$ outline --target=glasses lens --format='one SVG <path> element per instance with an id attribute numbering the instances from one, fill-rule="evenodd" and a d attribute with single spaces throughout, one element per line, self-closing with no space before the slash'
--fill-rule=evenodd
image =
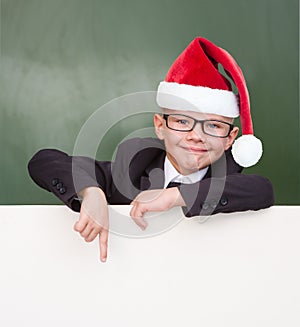
<path id="1" fill-rule="evenodd" d="M 206 134 L 219 137 L 226 137 L 229 133 L 230 129 L 230 125 L 227 124 L 223 122 L 211 120 L 206 120 L 203 125 L 204 131 Z"/>
<path id="2" fill-rule="evenodd" d="M 193 128 L 194 122 L 193 118 L 191 118 L 181 115 L 169 115 L 168 118 L 168 126 L 173 129 L 183 131 L 189 131 Z"/>

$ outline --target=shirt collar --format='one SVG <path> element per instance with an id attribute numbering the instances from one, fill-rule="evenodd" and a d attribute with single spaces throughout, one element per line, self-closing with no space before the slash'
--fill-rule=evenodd
<path id="1" fill-rule="evenodd" d="M 166 188 L 169 183 L 172 182 L 177 182 L 185 184 L 190 184 L 195 183 L 203 179 L 208 170 L 208 167 L 204 168 L 193 173 L 188 175 L 181 175 L 175 168 L 166 156 L 165 155 L 164 168 L 164 178 L 165 176 L 164 183 L 164 188 Z"/>

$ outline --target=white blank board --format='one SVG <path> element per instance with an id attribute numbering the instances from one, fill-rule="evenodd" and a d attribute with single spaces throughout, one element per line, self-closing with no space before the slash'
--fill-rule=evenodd
<path id="1" fill-rule="evenodd" d="M 184 219 L 180 207 L 148 219 L 150 230 L 152 222 L 177 218 L 177 223 L 166 231 L 151 237 L 126 237 L 110 233 L 108 262 L 104 264 L 99 261 L 98 241 L 86 244 L 72 228 L 79 215 L 63 206 L 0 206 L 0 325 L 5 327 L 102 326 L 142 327 L 152 326 L 259 327 L 300 326 L 300 206 L 279 206 L 259 211 L 229 214 L 218 214 L 201 223 L 195 219 Z M 122 217 L 133 230 L 138 230 L 128 217 Z M 130 206 L 114 207 L 127 215 Z M 111 208 L 111 216 L 117 212 Z"/>

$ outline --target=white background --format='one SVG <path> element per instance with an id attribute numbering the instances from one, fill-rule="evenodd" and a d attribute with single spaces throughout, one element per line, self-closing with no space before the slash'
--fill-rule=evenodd
<path id="1" fill-rule="evenodd" d="M 62 206 L 0 206 L 0 325 L 5 327 L 66 326 L 171 326 L 240 327 L 281 326 L 296 327 L 300 326 L 300 207 L 274 207 L 256 212 L 214 215 L 204 223 L 185 218 L 167 231 L 153 237 L 140 238 L 124 237 L 111 233 L 109 240 L 109 254 L 107 264 L 99 263 L 98 241 L 86 244 L 72 228 L 79 215 Z M 162 220 L 182 216 L 180 207 L 161 215 Z M 123 206 L 120 210 L 127 213 L 130 206 Z M 125 216 L 126 224 L 131 224 L 130 218 Z M 111 207 L 111 216 L 116 213 Z M 151 229 L 151 216 L 148 220 Z"/>

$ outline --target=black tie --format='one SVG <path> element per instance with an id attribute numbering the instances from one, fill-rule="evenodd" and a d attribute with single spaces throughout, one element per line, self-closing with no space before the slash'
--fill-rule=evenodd
<path id="1" fill-rule="evenodd" d="M 181 185 L 181 183 L 175 182 L 170 182 L 167 186 L 166 188 L 176 187 Z"/>

